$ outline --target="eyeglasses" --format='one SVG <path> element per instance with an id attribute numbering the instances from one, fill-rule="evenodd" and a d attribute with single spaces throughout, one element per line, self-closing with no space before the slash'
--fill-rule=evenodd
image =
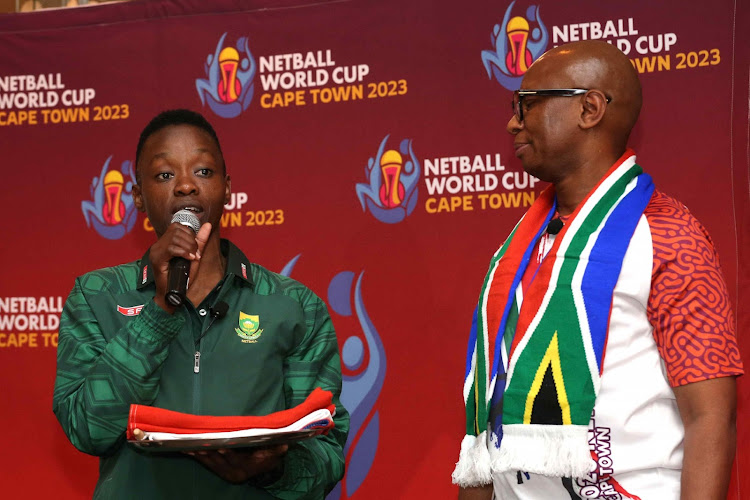
<path id="1" fill-rule="evenodd" d="M 571 97 L 584 94 L 593 89 L 576 89 L 572 88 L 570 89 L 525 89 L 513 91 L 512 110 L 519 122 L 523 122 L 523 98 L 529 96 L 552 97 Z M 605 95 L 607 103 L 611 102 L 611 98 L 606 96 Z"/>

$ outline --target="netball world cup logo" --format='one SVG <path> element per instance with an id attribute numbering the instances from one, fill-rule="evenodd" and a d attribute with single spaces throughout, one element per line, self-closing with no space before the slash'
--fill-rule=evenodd
<path id="1" fill-rule="evenodd" d="M 421 170 L 420 163 L 413 151 L 411 139 L 403 139 L 397 149 L 385 149 L 390 135 L 386 135 L 382 141 L 375 157 L 369 158 L 365 171 L 365 175 L 369 182 L 356 184 L 356 192 L 363 210 L 369 211 L 375 218 L 382 222 L 391 224 L 400 222 L 413 212 L 417 202 L 418 194 L 417 186 Z"/>
<path id="2" fill-rule="evenodd" d="M 206 79 L 196 79 L 196 88 L 203 106 L 208 105 L 215 114 L 224 118 L 232 118 L 237 116 L 247 109 L 252 99 L 254 91 L 254 85 L 253 80 L 256 73 L 256 63 L 249 48 L 247 37 L 241 37 L 237 40 L 236 48 L 231 46 L 224 47 L 224 43 L 227 33 L 223 33 L 213 54 L 209 54 L 204 65 Z"/>
<path id="3" fill-rule="evenodd" d="M 335 275 L 330 282 L 328 289 L 328 303 L 333 313 L 341 317 L 355 317 L 360 331 L 351 332 L 337 329 L 338 338 L 346 337 L 341 351 L 343 383 L 340 401 L 350 414 L 350 430 L 344 450 L 346 462 L 346 472 L 344 478 L 327 497 L 327 500 L 338 500 L 351 498 L 366 478 L 374 461 L 379 439 L 379 413 L 376 405 L 383 385 L 386 369 L 386 358 L 383 344 L 367 312 L 362 296 L 363 271 L 358 274 L 350 271 L 342 271 Z M 286 276 L 290 275 L 300 255 L 299 254 L 284 267 L 281 274 Z"/>
<path id="4" fill-rule="evenodd" d="M 132 230 L 137 219 L 137 211 L 133 201 L 132 190 L 135 174 L 132 161 L 124 161 L 119 171 L 115 169 L 110 169 L 111 155 L 103 165 L 100 175 L 94 177 L 90 186 L 90 192 L 91 200 L 83 201 L 81 208 L 88 227 L 93 227 L 99 235 L 107 239 L 114 240 L 119 239 Z"/>
<path id="5" fill-rule="evenodd" d="M 549 38 L 548 32 L 539 14 L 539 6 L 532 5 L 527 8 L 526 17 L 516 16 L 510 17 L 515 1 L 508 6 L 501 25 L 495 25 L 490 39 L 495 50 L 484 50 L 481 54 L 482 60 L 489 77 L 494 78 L 504 87 L 509 90 L 514 91 L 519 89 L 523 76 L 531 64 L 546 51 Z"/>

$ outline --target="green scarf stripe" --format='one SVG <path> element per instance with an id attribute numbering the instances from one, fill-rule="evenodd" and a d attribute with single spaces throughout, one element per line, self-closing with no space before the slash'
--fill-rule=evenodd
<path id="1" fill-rule="evenodd" d="M 573 276 L 581 264 L 579 257 L 592 236 L 600 227 L 606 214 L 619 202 L 627 186 L 643 170 L 636 163 L 616 181 L 590 211 L 575 234 L 571 235 L 570 243 L 566 251 L 556 282 L 550 285 L 555 287 L 549 302 L 534 332 L 526 334 L 529 338 L 522 352 L 518 353 L 513 374 L 505 393 L 503 415 L 503 424 L 523 424 L 526 399 L 531 390 L 535 375 L 548 348 L 553 335 L 557 331 L 560 352 L 565 352 L 560 358 L 566 360 L 561 366 L 565 389 L 571 412 L 571 422 L 575 425 L 587 425 L 596 397 L 592 375 L 589 370 L 579 320 L 572 312 L 576 311 L 572 288 Z"/>
<path id="2" fill-rule="evenodd" d="M 594 377 L 598 378 L 599 374 L 591 374 L 579 322 L 576 317 L 570 326 L 573 327 L 564 338 L 558 333 L 558 339 L 566 338 L 566 342 L 560 341 L 560 350 L 567 353 L 560 358 L 567 360 L 561 366 L 565 388 L 571 411 L 571 420 L 573 424 L 588 425 L 597 395 L 594 388 Z M 574 274 L 582 264 L 577 257 L 581 255 L 594 232 L 600 229 L 604 218 L 623 197 L 627 187 L 633 179 L 642 173 L 641 167 L 635 164 L 615 182 L 607 193 L 596 205 L 584 220 L 581 227 L 571 240 L 570 246 L 566 251 L 566 257 L 561 268 L 561 275 L 566 275 L 560 281 L 565 287 L 561 302 L 556 302 L 555 310 L 563 310 L 576 311 L 574 302 L 572 286 Z M 554 328 L 555 321 L 550 317 L 547 328 Z M 569 259 L 568 256 L 577 256 Z"/>
<path id="3" fill-rule="evenodd" d="M 467 415 L 472 415 L 472 418 L 466 418 L 466 435 L 470 435 L 477 436 L 479 433 L 477 426 L 477 421 L 473 418 L 476 414 L 476 384 L 472 384 L 468 397 L 466 400 L 466 409 Z"/>

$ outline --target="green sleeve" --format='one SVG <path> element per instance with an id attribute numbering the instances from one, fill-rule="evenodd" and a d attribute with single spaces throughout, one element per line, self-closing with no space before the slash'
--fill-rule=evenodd
<path id="1" fill-rule="evenodd" d="M 129 320 L 116 332 L 105 336 L 99 325 L 98 314 L 115 314 L 114 311 L 93 311 L 90 305 L 90 295 L 110 292 L 99 289 L 87 289 L 84 279 L 78 278 L 66 302 L 61 317 L 57 358 L 57 368 L 53 400 L 53 410 L 71 443 L 81 451 L 94 455 L 107 455 L 114 451 L 124 436 L 131 404 L 151 404 L 156 398 L 162 364 L 167 357 L 169 343 L 177 334 L 185 320 L 181 315 L 170 315 L 157 306 L 152 300 L 145 305 L 138 316 Z"/>
<path id="2" fill-rule="evenodd" d="M 336 411 L 334 418 L 335 427 L 326 435 L 302 441 L 290 447 L 284 463 L 284 473 L 281 479 L 267 488 L 270 493 L 283 500 L 315 498 L 322 499 L 344 475 L 344 462 L 343 450 L 349 429 L 349 415 L 339 400 L 342 382 L 340 360 L 336 336 L 329 314 L 323 301 L 307 289 L 300 299 L 306 322 L 306 332 L 301 342 L 285 361 L 285 379 L 284 384 L 287 406 L 291 408 L 303 402 L 316 386 L 332 392 Z"/>

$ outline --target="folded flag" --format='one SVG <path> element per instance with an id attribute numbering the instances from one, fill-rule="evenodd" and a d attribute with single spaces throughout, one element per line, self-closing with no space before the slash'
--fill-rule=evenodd
<path id="1" fill-rule="evenodd" d="M 144 405 L 131 404 L 127 428 L 127 439 L 135 440 L 134 432 L 136 428 L 147 433 L 200 434 L 242 431 L 248 429 L 279 430 L 291 430 L 320 429 L 322 433 L 335 426 L 331 416 L 335 414 L 335 406 L 332 401 L 332 392 L 316 388 L 303 402 L 296 407 L 262 416 L 208 416 L 188 414 Z M 299 422 L 302 428 L 296 429 L 293 425 Z M 304 417 L 314 413 L 315 418 L 309 419 Z"/>

